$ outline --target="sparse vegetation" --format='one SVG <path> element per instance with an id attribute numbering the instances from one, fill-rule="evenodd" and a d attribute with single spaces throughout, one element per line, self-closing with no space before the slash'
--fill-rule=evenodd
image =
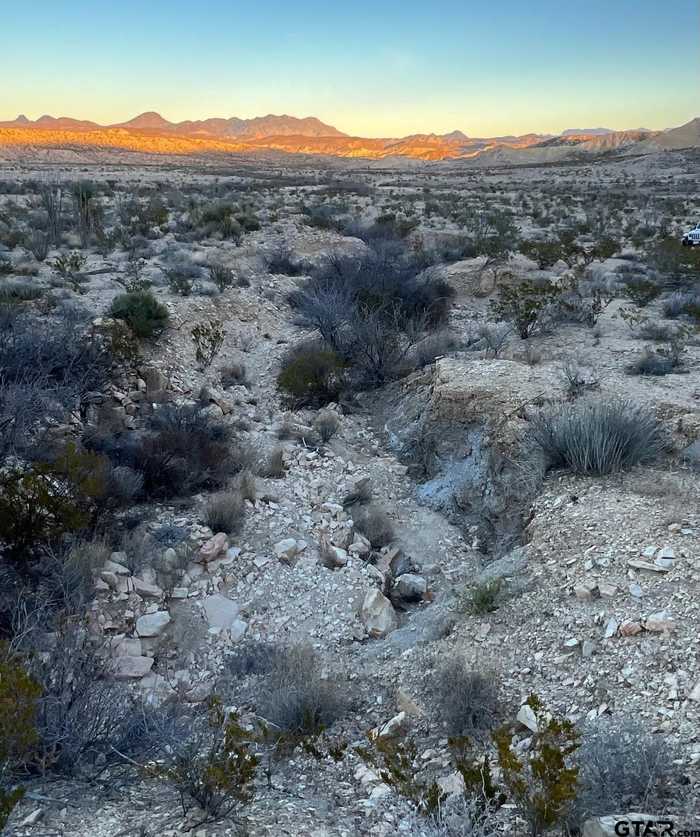
<path id="1" fill-rule="evenodd" d="M 629 402 L 581 400 L 559 409 L 542 411 L 531 421 L 532 438 L 543 450 L 551 467 L 567 467 L 576 473 L 602 475 L 622 470 L 640 463 L 650 462 L 658 456 L 663 449 L 664 443 L 659 423 L 649 409 Z"/>

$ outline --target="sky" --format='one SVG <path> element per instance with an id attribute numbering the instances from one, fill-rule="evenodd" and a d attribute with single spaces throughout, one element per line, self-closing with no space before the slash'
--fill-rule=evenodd
<path id="1" fill-rule="evenodd" d="M 670 128 L 700 115 L 700 0 L 421 0 L 198 0 L 24 0 L 0 0 L 3 39 L 0 51 L 0 120 L 13 119 L 21 112 L 34 119 L 43 114 L 90 119 L 105 124 L 123 121 L 151 109 L 171 120 L 275 114 L 313 115 L 351 135 L 393 138 L 413 133 L 443 133 L 458 129 L 473 137 L 530 133 L 557 133 L 566 128 Z"/>

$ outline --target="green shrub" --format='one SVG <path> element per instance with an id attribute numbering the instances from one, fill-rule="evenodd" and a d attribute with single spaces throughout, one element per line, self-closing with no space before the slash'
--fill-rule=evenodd
<path id="1" fill-rule="evenodd" d="M 337 400 L 343 388 L 345 364 L 338 354 L 328 349 L 307 345 L 302 345 L 290 353 L 282 362 L 282 368 L 277 378 L 277 385 L 291 404 L 296 407 L 305 406 L 320 406 Z"/>
<path id="2" fill-rule="evenodd" d="M 503 284 L 499 286 L 498 298 L 490 303 L 496 320 L 512 323 L 522 339 L 526 339 L 533 334 L 542 323 L 542 316 L 559 298 L 561 291 L 549 282 L 541 283 L 527 280 L 513 286 Z"/>
<path id="3" fill-rule="evenodd" d="M 580 736 L 570 721 L 545 716 L 539 700 L 535 695 L 531 695 L 526 704 L 535 712 L 539 730 L 531 736 L 531 744 L 527 752 L 521 755 L 515 753 L 511 746 L 514 729 L 509 726 L 503 727 L 494 736 L 503 783 L 528 823 L 530 837 L 538 837 L 561 823 L 565 818 L 576 796 L 578 781 L 578 767 L 572 763 L 572 758 L 579 746 Z"/>
<path id="4" fill-rule="evenodd" d="M 144 290 L 122 294 L 116 297 L 112 304 L 111 309 L 112 316 L 127 323 L 137 337 L 142 338 L 149 338 L 161 332 L 168 323 L 169 315 L 166 307 L 157 301 L 153 294 L 149 291 Z"/>
<path id="5" fill-rule="evenodd" d="M 226 817 L 251 801 L 254 791 L 253 786 L 259 762 L 258 757 L 251 751 L 252 737 L 241 726 L 235 714 L 226 714 L 218 699 L 211 699 L 207 727 L 184 742 L 177 742 L 164 753 L 166 763 L 154 769 L 154 774 L 172 784 L 179 794 L 182 808 L 185 816 L 195 804 L 201 809 L 203 816 L 198 820 L 197 826 Z"/>
<path id="6" fill-rule="evenodd" d="M 5 472 L 0 478 L 0 540 L 10 555 L 17 558 L 39 544 L 57 542 L 65 533 L 78 531 L 88 525 L 95 509 L 106 496 L 108 466 L 105 458 L 90 452 L 80 451 L 73 445 L 68 445 L 62 454 L 51 463 L 39 463 L 30 469 L 16 468 Z"/>
<path id="7" fill-rule="evenodd" d="M 23 789 L 12 787 L 12 777 L 14 772 L 25 764 L 31 756 L 35 746 L 38 742 L 37 719 L 37 705 L 41 692 L 39 685 L 30 677 L 17 659 L 12 655 L 4 644 L 0 643 L 0 832 L 2 832 L 13 809 L 23 795 Z"/>

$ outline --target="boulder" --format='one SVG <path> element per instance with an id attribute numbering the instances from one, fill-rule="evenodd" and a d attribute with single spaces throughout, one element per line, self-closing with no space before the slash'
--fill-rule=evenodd
<path id="1" fill-rule="evenodd" d="M 421 576 L 410 573 L 405 573 L 397 578 L 394 587 L 396 594 L 403 600 L 407 602 L 416 602 L 421 600 L 427 591 L 427 581 Z"/>
<path id="2" fill-rule="evenodd" d="M 202 563 L 208 563 L 222 556 L 228 550 L 229 546 L 227 535 L 224 533 L 218 533 L 203 544 L 198 553 L 196 560 Z"/>
<path id="3" fill-rule="evenodd" d="M 380 638 L 384 637 L 396 628 L 398 623 L 396 614 L 390 601 L 377 589 L 373 589 L 366 594 L 361 609 L 361 620 L 371 638 Z"/>
<path id="4" fill-rule="evenodd" d="M 274 546 L 273 549 L 276 556 L 281 562 L 289 564 L 293 562 L 299 551 L 299 548 L 297 542 L 294 538 L 287 538 L 277 542 Z"/>
<path id="5" fill-rule="evenodd" d="M 136 631 L 139 637 L 159 637 L 171 621 L 170 614 L 166 611 L 156 611 L 156 612 L 144 615 L 138 618 L 136 622 Z"/>
<path id="6" fill-rule="evenodd" d="M 114 679 L 122 681 L 140 679 L 149 674 L 154 663 L 153 658 L 141 656 L 121 655 L 114 659 L 112 666 L 112 675 Z"/>
<path id="7" fill-rule="evenodd" d="M 206 617 L 210 627 L 219 628 L 223 630 L 229 630 L 235 623 L 238 619 L 240 608 L 234 601 L 221 594 L 215 594 L 206 597 L 202 603 Z"/>

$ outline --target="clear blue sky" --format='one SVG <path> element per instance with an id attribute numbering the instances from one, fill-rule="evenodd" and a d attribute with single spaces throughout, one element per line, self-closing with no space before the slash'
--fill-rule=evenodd
<path id="1" fill-rule="evenodd" d="M 213 116 L 251 116 L 283 112 L 298 116 L 315 115 L 348 133 L 367 136 L 397 136 L 417 132 L 462 130 L 473 136 L 530 132 L 556 132 L 569 127 L 672 127 L 700 115 L 700 0 L 421 0 L 224 0 L 22 0 L 2 0 L 2 45 L 0 49 L 0 120 L 13 118 L 22 111 L 32 118 L 47 113 L 116 123 L 149 109 L 175 120 Z"/>

